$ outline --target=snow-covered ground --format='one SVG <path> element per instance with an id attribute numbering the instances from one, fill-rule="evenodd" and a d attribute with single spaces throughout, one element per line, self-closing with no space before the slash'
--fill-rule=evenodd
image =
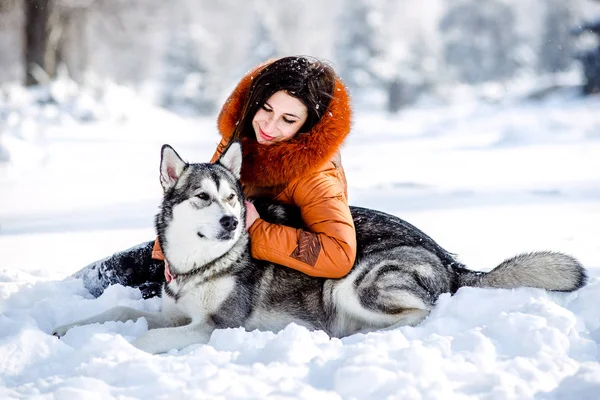
<path id="1" fill-rule="evenodd" d="M 53 328 L 119 304 L 157 311 L 160 299 L 143 300 L 136 289 L 112 286 L 98 300 L 91 297 L 79 281 L 65 277 L 90 262 L 153 237 L 153 220 L 161 195 L 158 173 L 160 145 L 169 142 L 189 161 L 208 161 L 218 141 L 213 117 L 189 122 L 149 107 L 122 104 L 133 116 L 88 123 L 54 118 L 52 123 L 38 124 L 35 116 L 11 116 L 10 131 L 1 138 L 13 161 L 0 166 L 0 398 L 86 399 L 101 398 L 161 398 L 226 399 L 249 398 L 356 399 L 598 399 L 600 390 L 600 98 L 583 100 L 567 93 L 540 103 L 516 101 L 500 105 L 467 104 L 449 107 L 420 106 L 393 117 L 357 113 L 353 133 L 343 150 L 352 203 L 391 212 L 418 226 L 473 269 L 488 270 L 515 253 L 534 250 L 558 250 L 577 256 L 590 270 L 589 286 L 573 294 L 549 293 L 534 289 L 494 290 L 463 288 L 454 296 L 442 296 L 431 316 L 418 326 L 338 339 L 291 324 L 279 333 L 234 329 L 215 331 L 208 345 L 198 345 L 154 357 L 137 350 L 128 343 L 147 329 L 144 320 L 78 327 L 59 340 L 49 334 Z"/>

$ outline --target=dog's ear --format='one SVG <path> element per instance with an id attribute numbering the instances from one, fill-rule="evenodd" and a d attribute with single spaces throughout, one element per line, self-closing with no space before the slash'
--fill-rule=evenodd
<path id="1" fill-rule="evenodd" d="M 162 186 L 165 192 L 174 186 L 181 175 L 187 164 L 177 153 L 171 146 L 166 144 L 162 146 L 161 153 L 160 180 Z"/>
<path id="2" fill-rule="evenodd" d="M 225 167 L 233 174 L 236 179 L 240 179 L 241 174 L 242 160 L 242 154 L 241 145 L 239 141 L 234 141 L 225 149 L 221 156 L 217 161 L 219 163 Z"/>

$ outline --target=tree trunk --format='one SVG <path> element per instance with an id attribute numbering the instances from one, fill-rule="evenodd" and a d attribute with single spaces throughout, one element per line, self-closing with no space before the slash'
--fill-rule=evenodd
<path id="1" fill-rule="evenodd" d="M 56 62 L 57 54 L 56 47 L 59 25 L 59 21 L 55 4 L 55 0 L 25 0 L 25 31 L 26 35 L 25 46 L 25 64 L 27 73 L 26 78 L 26 85 L 33 85 L 38 83 L 42 79 L 55 77 L 56 73 Z"/>
<path id="2" fill-rule="evenodd" d="M 388 111 L 391 113 L 395 113 L 399 111 L 406 103 L 405 92 L 403 84 L 399 80 L 395 79 L 389 83 L 388 88 Z"/>
<path id="3" fill-rule="evenodd" d="M 76 82 L 81 84 L 84 80 L 84 76 L 88 66 L 87 34 L 86 30 L 86 26 L 88 19 L 88 9 L 80 8 L 73 8 L 66 10 L 61 10 L 61 34 L 59 42 L 57 46 L 57 59 L 66 67 L 69 77 Z"/>

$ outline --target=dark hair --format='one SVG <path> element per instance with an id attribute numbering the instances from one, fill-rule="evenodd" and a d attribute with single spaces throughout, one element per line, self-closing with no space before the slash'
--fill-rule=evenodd
<path id="1" fill-rule="evenodd" d="M 329 105 L 334 91 L 336 75 L 332 67 L 317 59 L 311 59 L 307 57 L 293 56 L 279 59 L 264 67 L 253 80 L 242 111 L 242 116 L 234 131 L 233 136 L 236 140 L 251 134 L 252 130 L 252 120 L 258 111 L 274 93 L 282 90 L 301 101 L 306 106 L 308 113 L 307 120 L 300 129 L 299 133 L 309 132 L 320 119 Z"/>

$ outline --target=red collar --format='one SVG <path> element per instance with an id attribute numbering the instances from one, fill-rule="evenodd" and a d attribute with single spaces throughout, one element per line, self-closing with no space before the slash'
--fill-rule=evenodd
<path id="1" fill-rule="evenodd" d="M 168 283 L 169 283 L 173 280 L 177 280 L 177 276 L 171 273 L 168 262 L 165 259 L 165 278 L 167 282 Z"/>

